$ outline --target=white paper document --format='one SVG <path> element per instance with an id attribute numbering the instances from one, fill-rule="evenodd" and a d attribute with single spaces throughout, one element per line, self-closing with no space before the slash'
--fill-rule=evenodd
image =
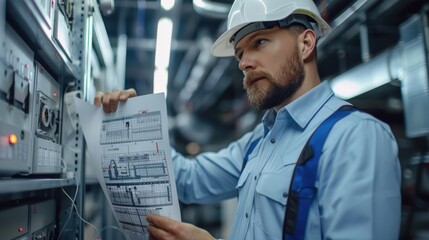
<path id="1" fill-rule="evenodd" d="M 168 134 L 167 113 L 164 94 L 152 94 L 128 99 L 126 103 L 120 103 L 117 112 L 108 114 L 104 113 L 102 107 L 98 107 L 75 97 L 75 105 L 87 144 L 93 166 L 97 173 L 97 177 L 110 204 L 117 220 L 122 229 L 129 239 L 148 239 L 147 227 L 148 223 L 144 218 L 151 213 L 166 216 L 180 221 L 180 213 L 173 168 Z"/>

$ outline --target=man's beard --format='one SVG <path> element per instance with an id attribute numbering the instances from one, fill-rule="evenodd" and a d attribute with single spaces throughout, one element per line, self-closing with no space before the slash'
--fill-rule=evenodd
<path id="1" fill-rule="evenodd" d="M 250 72 L 246 74 L 243 86 L 247 93 L 251 105 L 258 110 L 263 110 L 272 108 L 279 105 L 292 96 L 299 88 L 302 85 L 305 75 L 303 64 L 301 63 L 296 49 L 290 60 L 285 59 L 282 68 L 274 75 L 262 71 L 254 72 Z M 249 81 L 246 79 L 254 79 L 257 78 L 264 78 L 269 81 L 270 84 L 267 89 L 259 89 L 256 84 L 249 85 Z M 273 80 L 278 76 L 277 82 Z"/>

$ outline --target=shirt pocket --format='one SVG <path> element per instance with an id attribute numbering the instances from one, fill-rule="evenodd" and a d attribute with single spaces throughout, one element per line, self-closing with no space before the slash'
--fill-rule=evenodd
<path id="1" fill-rule="evenodd" d="M 243 171 L 238 180 L 237 184 L 235 188 L 236 188 L 238 192 L 241 190 L 246 181 L 248 177 L 250 172 L 248 171 Z"/>
<path id="2" fill-rule="evenodd" d="M 240 210 L 239 206 L 241 205 L 243 206 L 245 205 L 245 201 L 249 192 L 244 190 L 246 181 L 247 181 L 248 177 L 250 174 L 250 172 L 248 171 L 243 171 L 239 178 L 239 179 L 236 186 L 237 194 L 238 205 L 236 211 L 236 215 L 238 214 Z"/>
<path id="3" fill-rule="evenodd" d="M 255 215 L 255 224 L 264 232 L 272 237 L 280 239 L 282 236 L 282 230 L 286 206 L 289 192 L 290 184 L 295 164 L 291 164 L 284 166 L 278 171 L 265 173 L 262 173 L 256 186 L 255 207 L 256 210 Z"/>

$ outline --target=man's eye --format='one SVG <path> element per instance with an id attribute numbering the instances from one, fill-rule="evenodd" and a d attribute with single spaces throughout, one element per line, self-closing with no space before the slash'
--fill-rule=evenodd
<path id="1" fill-rule="evenodd" d="M 258 46 L 259 46 L 265 43 L 266 41 L 266 39 L 258 39 L 257 41 L 256 39 L 255 45 Z"/>

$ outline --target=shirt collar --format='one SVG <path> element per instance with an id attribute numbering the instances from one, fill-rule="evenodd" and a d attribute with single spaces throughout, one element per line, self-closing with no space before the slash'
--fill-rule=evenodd
<path id="1" fill-rule="evenodd" d="M 289 104 L 280 109 L 278 113 L 273 109 L 268 110 L 265 114 L 263 118 L 263 122 L 265 127 L 265 132 L 269 131 L 272 127 L 274 123 L 276 118 L 281 117 L 291 118 L 294 122 L 302 128 L 305 128 L 310 121 L 322 107 L 334 94 L 326 80 Z"/>

